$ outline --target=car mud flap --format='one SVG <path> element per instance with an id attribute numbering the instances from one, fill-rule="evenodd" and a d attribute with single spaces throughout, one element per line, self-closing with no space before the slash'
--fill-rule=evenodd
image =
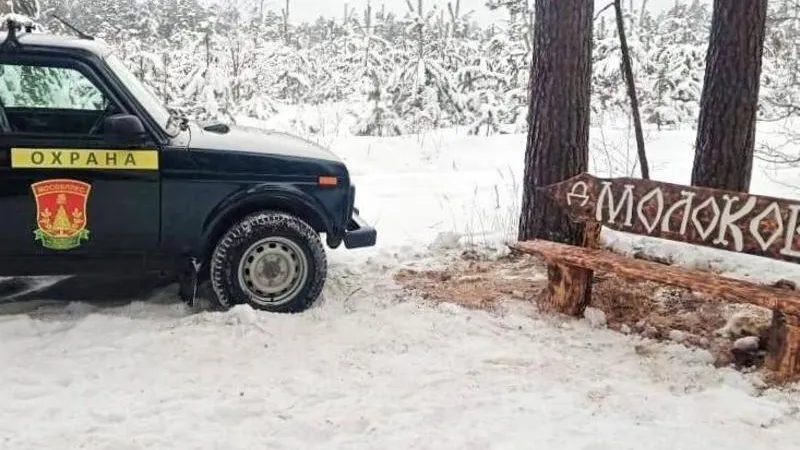
<path id="1" fill-rule="evenodd" d="M 185 268 L 181 273 L 179 281 L 179 287 L 178 296 L 191 308 L 196 310 L 199 306 L 198 297 L 199 275 L 202 263 L 198 262 L 197 258 L 192 257 Z"/>

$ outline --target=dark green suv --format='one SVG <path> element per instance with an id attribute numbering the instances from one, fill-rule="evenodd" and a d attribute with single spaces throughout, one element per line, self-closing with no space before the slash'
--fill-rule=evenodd
<path id="1" fill-rule="evenodd" d="M 215 302 L 224 307 L 245 303 L 260 309 L 278 312 L 298 312 L 308 308 L 320 294 L 327 275 L 327 259 L 320 235 L 324 233 L 328 247 L 358 248 L 376 245 L 376 231 L 361 219 L 354 205 L 355 191 L 344 163 L 329 151 L 313 143 L 285 133 L 216 125 L 203 128 L 167 108 L 112 54 L 106 45 L 88 36 L 66 37 L 35 32 L 11 21 L 0 35 L 0 272 L 0 276 L 93 275 L 162 272 L 179 274 L 181 298 L 193 303 L 199 284 L 209 280 Z"/>

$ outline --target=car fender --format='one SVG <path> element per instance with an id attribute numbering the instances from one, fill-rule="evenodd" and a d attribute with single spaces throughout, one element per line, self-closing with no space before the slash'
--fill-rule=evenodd
<path id="1" fill-rule="evenodd" d="M 247 187 L 238 191 L 227 197 L 216 206 L 208 215 L 203 225 L 201 254 L 206 257 L 213 249 L 217 241 L 235 221 L 247 215 L 258 211 L 271 209 L 294 214 L 306 221 L 318 231 L 330 233 L 332 229 L 330 218 L 326 215 L 322 206 L 317 200 L 303 191 L 291 185 L 260 184 Z"/>

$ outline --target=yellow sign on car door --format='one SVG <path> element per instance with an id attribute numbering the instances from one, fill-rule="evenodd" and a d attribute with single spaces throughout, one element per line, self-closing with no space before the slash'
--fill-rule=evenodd
<path id="1" fill-rule="evenodd" d="M 11 148 L 11 163 L 12 169 L 105 169 L 130 170 L 158 170 L 159 165 L 158 150 L 117 150 L 95 149 L 61 149 L 39 148 Z"/>

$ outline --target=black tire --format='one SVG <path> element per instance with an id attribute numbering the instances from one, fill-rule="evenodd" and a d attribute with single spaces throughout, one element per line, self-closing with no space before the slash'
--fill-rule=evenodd
<path id="1" fill-rule="evenodd" d="M 259 310 L 282 313 L 297 313 L 308 309 L 321 294 L 327 275 L 327 257 L 318 233 L 305 222 L 295 216 L 278 212 L 261 212 L 246 217 L 231 227 L 220 239 L 211 257 L 209 278 L 216 302 L 223 308 L 245 303 Z M 264 284 L 269 279 L 288 280 L 289 286 L 271 298 L 281 298 L 278 302 L 269 303 L 266 298 L 271 294 Z"/>

